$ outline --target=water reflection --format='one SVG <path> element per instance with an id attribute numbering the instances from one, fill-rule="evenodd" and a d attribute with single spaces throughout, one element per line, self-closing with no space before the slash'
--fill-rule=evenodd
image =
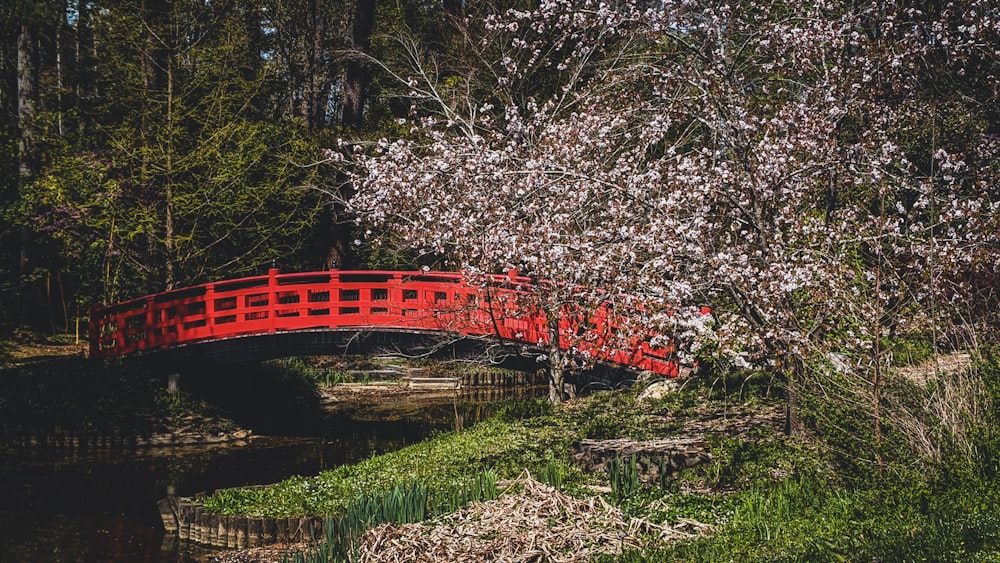
<path id="1" fill-rule="evenodd" d="M 435 432 L 465 427 L 493 413 L 497 401 L 513 394 L 540 394 L 539 390 L 497 392 L 438 395 L 331 407 L 319 423 L 303 429 L 297 437 L 259 437 L 241 447 L 213 446 L 128 451 L 116 450 L 7 452 L 0 454 L 0 561 L 109 562 L 194 562 L 203 560 L 214 551 L 178 543 L 169 535 L 165 539 L 155 502 L 171 491 L 184 497 L 219 488 L 271 483 L 293 475 L 308 475 L 418 442 Z"/>

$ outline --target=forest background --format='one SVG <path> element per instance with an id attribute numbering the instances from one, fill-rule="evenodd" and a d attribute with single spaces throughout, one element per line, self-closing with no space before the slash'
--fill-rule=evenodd
<path id="1" fill-rule="evenodd" d="M 0 9 L 3 31 L 0 64 L 3 121 L 0 166 L 2 193 L 2 318 L 49 330 L 66 330 L 96 302 L 106 303 L 182 285 L 263 272 L 273 263 L 288 269 L 322 269 L 334 263 L 360 265 L 350 249 L 353 228 L 324 192 L 339 189 L 336 170 L 317 166 L 322 149 L 341 135 L 362 138 L 386 132 L 388 118 L 401 111 L 361 53 L 391 54 L 383 38 L 398 28 L 421 30 L 430 44 L 444 50 L 450 35 L 447 10 L 434 4 L 377 5 L 372 0 L 357 2 L 8 2 Z"/>

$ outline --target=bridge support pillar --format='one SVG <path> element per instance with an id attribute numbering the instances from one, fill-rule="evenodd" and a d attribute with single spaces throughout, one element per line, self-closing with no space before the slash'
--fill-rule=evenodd
<path id="1" fill-rule="evenodd" d="M 180 373 L 172 373 L 167 375 L 167 388 L 168 392 L 172 393 L 176 393 L 179 389 Z"/>

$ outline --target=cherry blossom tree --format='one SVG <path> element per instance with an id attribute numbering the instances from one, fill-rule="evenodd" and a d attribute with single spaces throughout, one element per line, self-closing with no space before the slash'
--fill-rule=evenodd
<path id="1" fill-rule="evenodd" d="M 550 0 L 528 11 L 511 10 L 483 19 L 468 47 L 480 64 L 442 81 L 414 47 L 409 70 L 388 69 L 406 83 L 413 106 L 408 139 L 382 141 L 374 151 L 354 153 L 356 195 L 350 204 L 365 221 L 389 227 L 411 246 L 453 257 L 455 267 L 472 272 L 517 270 L 550 282 L 536 300 L 553 315 L 569 302 L 588 307 L 609 299 L 620 303 L 623 328 L 674 334 L 688 344 L 681 354 L 698 352 L 735 365 L 771 365 L 786 375 L 791 409 L 811 367 L 834 351 L 851 360 L 880 431 L 882 336 L 902 326 L 935 325 L 946 306 L 968 296 L 970 273 L 997 268 L 995 145 L 941 142 L 925 155 L 909 127 L 928 106 L 925 83 L 952 77 L 976 91 L 977 103 L 996 98 L 987 88 L 996 58 L 996 19 L 986 2 L 968 1 L 931 15 L 904 6 L 829 2 L 721 4 L 698 0 L 645 3 Z M 694 305 L 712 304 L 712 319 L 695 314 Z M 977 77 L 961 77 L 974 65 Z M 988 124 L 970 128 L 982 136 Z"/>

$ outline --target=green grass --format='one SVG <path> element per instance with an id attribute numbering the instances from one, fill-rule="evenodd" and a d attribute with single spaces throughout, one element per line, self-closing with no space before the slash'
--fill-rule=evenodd
<path id="1" fill-rule="evenodd" d="M 866 490 L 833 489 L 811 480 L 791 477 L 777 483 L 759 486 L 733 494 L 734 509 L 730 518 L 720 524 L 716 533 L 666 546 L 630 552 L 618 560 L 631 561 L 1000 561 L 1000 518 L 995 510 L 977 510 L 967 505 L 932 501 L 924 504 L 912 494 L 918 485 L 880 483 Z M 982 491 L 995 503 L 998 495 Z"/>
<path id="2" fill-rule="evenodd" d="M 340 467 L 313 477 L 294 477 L 268 487 L 220 491 L 205 500 L 205 508 L 210 511 L 227 514 L 248 514 L 273 517 L 332 514 L 341 512 L 349 501 L 359 495 L 377 491 L 384 491 L 402 484 L 416 482 L 425 484 L 428 490 L 432 511 L 439 512 L 439 508 L 451 504 L 455 492 L 471 489 L 474 478 L 484 469 L 492 469 L 498 476 L 513 477 L 525 467 L 535 467 L 556 456 L 565 457 L 568 453 L 573 434 L 559 425 L 544 422 L 502 422 L 494 419 L 461 432 L 442 434 L 398 451 L 374 457 L 354 465 Z"/>
<path id="3" fill-rule="evenodd" d="M 635 408 L 634 393 L 603 393 L 587 399 L 570 409 L 553 409 L 551 405 L 534 399 L 516 399 L 501 406 L 496 417 L 461 431 L 440 434 L 413 446 L 309 477 L 296 476 L 266 487 L 220 491 L 204 500 L 205 508 L 211 512 L 276 517 L 335 514 L 343 511 L 349 501 L 363 493 L 387 490 L 405 483 L 419 482 L 427 486 L 431 511 L 436 513 L 449 504 L 458 491 L 469 489 L 477 476 L 485 469 L 491 470 L 501 479 L 516 477 L 526 470 L 535 476 L 542 474 L 551 485 L 571 488 L 595 477 L 571 470 L 570 456 L 573 442 L 587 436 L 589 423 L 599 412 L 618 421 L 616 430 L 604 433 L 609 437 L 627 436 L 640 437 L 648 412 Z"/>
<path id="4" fill-rule="evenodd" d="M 455 505 L 455 498 L 473 498 L 478 476 L 488 469 L 497 479 L 515 478 L 526 470 L 544 482 L 578 495 L 587 494 L 586 485 L 609 484 L 609 475 L 585 474 L 571 463 L 572 444 L 581 439 L 594 437 L 594 420 L 602 421 L 601 437 L 610 438 L 626 437 L 636 439 L 662 436 L 664 428 L 656 418 L 665 408 L 677 413 L 676 397 L 665 399 L 663 404 L 649 403 L 637 405 L 634 392 L 599 393 L 566 408 L 554 408 L 546 402 L 532 399 L 512 400 L 501 407 L 493 418 L 465 430 L 440 434 L 413 446 L 309 477 L 296 476 L 265 487 L 219 491 L 204 501 L 205 510 L 220 513 L 276 517 L 339 514 L 359 495 L 388 490 L 409 483 L 421 483 L 427 486 L 430 512 L 438 514 Z M 637 477 L 630 472 L 631 480 L 617 500 L 621 501 L 637 488 Z M 713 481 L 705 470 L 682 477 L 703 483 Z M 720 441 L 722 456 L 730 464 L 743 462 L 724 452 L 731 445 Z M 692 385 L 688 393 L 705 393 L 709 392 Z M 711 474 L 726 476 L 729 470 L 717 470 Z M 710 501 L 695 512 L 700 516 Z M 699 402 L 690 400 L 692 406 Z"/>

